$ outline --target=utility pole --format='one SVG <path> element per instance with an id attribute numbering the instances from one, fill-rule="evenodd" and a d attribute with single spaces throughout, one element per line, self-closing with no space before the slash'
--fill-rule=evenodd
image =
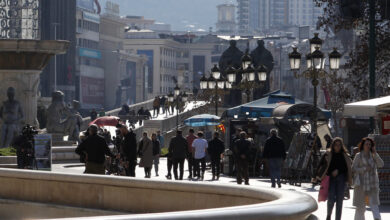
<path id="1" fill-rule="evenodd" d="M 54 55 L 54 91 L 57 91 L 57 61 L 56 57 L 58 56 Z M 57 40 L 57 26 L 61 24 L 57 23 L 52 23 L 52 24 L 54 27 L 54 40 Z"/>
<path id="2" fill-rule="evenodd" d="M 371 99 L 376 97 L 375 85 L 376 71 L 375 63 L 376 61 L 376 43 L 375 18 L 376 11 L 375 8 L 375 0 L 369 0 L 369 96 Z M 371 116 L 370 121 L 371 132 L 375 129 L 374 120 Z"/>

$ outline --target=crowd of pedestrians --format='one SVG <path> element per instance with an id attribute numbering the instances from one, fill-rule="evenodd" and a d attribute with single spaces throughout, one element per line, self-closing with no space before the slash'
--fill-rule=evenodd
<path id="1" fill-rule="evenodd" d="M 329 181 L 327 192 L 327 220 L 331 219 L 334 206 L 336 206 L 335 220 L 341 220 L 343 205 L 346 190 L 353 185 L 353 205 L 356 206 L 355 220 L 364 220 L 366 205 L 370 206 L 374 219 L 381 219 L 379 208 L 379 181 L 377 169 L 384 166 L 384 162 L 376 151 L 375 142 L 370 138 L 363 138 L 358 146 L 358 151 L 354 156 L 353 161 L 341 138 L 332 138 L 326 137 L 327 145 L 326 153 L 322 156 L 316 171 L 317 179 L 321 181 Z M 95 125 L 91 125 L 76 150 L 82 161 L 86 163 L 85 173 L 94 174 L 105 174 L 105 160 L 121 159 L 124 163 L 125 172 L 127 176 L 135 177 L 137 165 L 144 169 L 145 178 L 151 178 L 153 165 L 155 176 L 159 176 L 159 167 L 161 151 L 164 146 L 164 138 L 160 131 L 149 135 L 144 131 L 141 139 L 137 141 L 135 133 L 122 124 L 117 124 L 118 131 L 115 143 L 118 154 L 113 154 L 108 147 L 109 144 L 107 130 L 103 130 L 104 138 L 98 134 L 99 128 Z M 225 144 L 220 138 L 220 134 L 216 131 L 210 141 L 206 140 L 202 131 L 198 131 L 195 136 L 195 131 L 191 128 L 185 138 L 181 130 L 176 131 L 176 135 L 169 140 L 167 158 L 167 179 L 172 179 L 172 169 L 174 180 L 183 180 L 185 159 L 188 164 L 188 179 L 203 181 L 205 174 L 207 157 L 211 163 L 212 181 L 219 180 L 221 168 L 221 162 L 225 149 Z M 286 157 L 286 150 L 283 140 L 279 137 L 277 129 L 271 129 L 270 136 L 265 142 L 263 156 L 268 162 L 269 171 L 271 182 L 271 187 L 281 187 L 281 169 Z M 250 150 L 253 143 L 246 133 L 238 128 L 232 139 L 231 147 L 236 171 L 237 184 L 244 184 L 249 185 L 249 166 Z M 140 158 L 139 164 L 136 158 Z"/>

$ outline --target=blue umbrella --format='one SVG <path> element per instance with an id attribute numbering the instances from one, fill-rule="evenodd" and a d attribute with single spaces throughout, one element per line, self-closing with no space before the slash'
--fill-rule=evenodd
<path id="1" fill-rule="evenodd" d="M 184 121 L 185 125 L 192 127 L 213 126 L 221 124 L 220 123 L 220 117 L 216 116 L 217 115 L 206 114 L 202 114 L 200 115 L 192 116 Z"/>

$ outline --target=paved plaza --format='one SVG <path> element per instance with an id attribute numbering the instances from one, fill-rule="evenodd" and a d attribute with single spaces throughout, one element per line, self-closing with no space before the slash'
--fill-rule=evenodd
<path id="1" fill-rule="evenodd" d="M 184 179 L 183 182 L 187 182 L 189 181 L 196 182 L 200 184 L 206 183 L 219 184 L 226 184 L 230 185 L 232 184 L 236 184 L 235 178 L 223 175 L 221 175 L 219 181 L 211 181 L 212 177 L 211 170 L 207 168 L 205 175 L 205 180 L 203 181 L 189 180 L 185 178 L 188 176 L 187 164 L 186 162 L 185 167 Z M 84 166 L 81 164 L 54 164 L 53 167 L 52 172 L 56 172 L 78 174 L 82 174 L 84 170 Z M 317 200 L 319 186 L 317 186 L 313 189 L 310 184 L 304 184 L 300 187 L 294 186 L 287 184 L 282 184 L 282 190 L 289 190 L 296 191 L 308 194 Z M 343 211 L 342 219 L 349 220 L 353 220 L 355 211 L 355 207 L 352 206 L 352 198 L 348 200 L 344 200 Z M 152 169 L 152 180 L 176 181 L 174 180 L 168 180 L 164 177 L 167 173 L 166 158 L 160 158 L 160 164 L 159 169 L 160 169 L 158 177 L 154 176 L 154 169 Z M 260 178 L 250 178 L 250 186 L 243 185 L 242 187 L 270 187 L 271 183 L 268 179 Z M 322 202 L 318 204 L 318 210 L 314 214 L 320 220 L 325 220 L 326 218 L 327 207 L 326 202 Z M 380 209 L 382 217 L 382 220 L 390 220 L 390 205 L 381 205 Z M 144 179 L 144 172 L 143 168 L 137 167 L 136 172 L 136 178 Z M 373 220 L 372 212 L 368 211 L 366 213 L 366 220 Z M 334 207 L 332 219 L 334 219 L 335 209 Z M 353 193 L 351 189 L 351 197 Z"/>

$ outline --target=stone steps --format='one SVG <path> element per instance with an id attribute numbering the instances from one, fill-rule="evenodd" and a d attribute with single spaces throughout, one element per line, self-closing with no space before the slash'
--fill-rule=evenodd
<path id="1" fill-rule="evenodd" d="M 0 168 L 18 168 L 16 163 L 14 164 L 0 164 Z"/>

